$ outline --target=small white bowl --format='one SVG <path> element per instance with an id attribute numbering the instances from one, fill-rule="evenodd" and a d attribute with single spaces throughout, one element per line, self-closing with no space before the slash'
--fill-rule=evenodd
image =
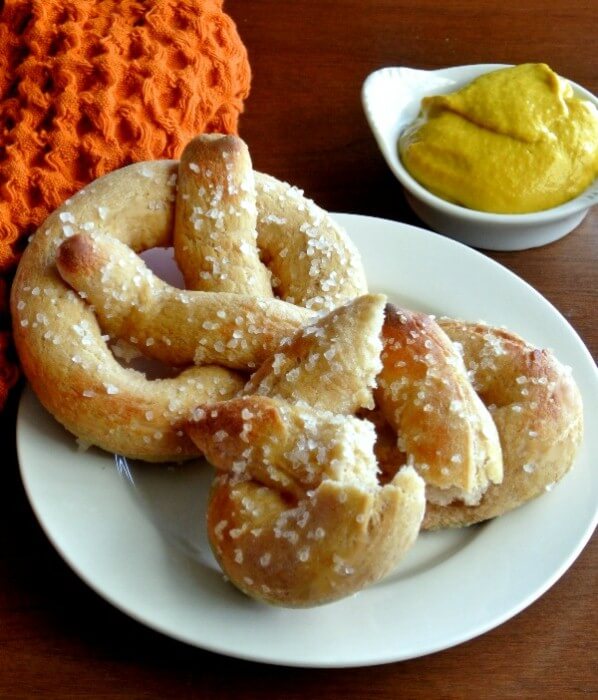
<path id="1" fill-rule="evenodd" d="M 598 203 L 598 179 L 579 196 L 559 206 L 536 213 L 522 214 L 495 214 L 473 210 L 445 201 L 424 188 L 407 172 L 398 155 L 398 138 L 403 129 L 416 118 L 420 110 L 421 99 L 425 96 L 457 90 L 480 75 L 506 66 L 502 64 L 479 64 L 428 71 L 401 67 L 390 67 L 375 71 L 366 78 L 362 90 L 362 102 L 367 119 L 387 164 L 404 187 L 407 201 L 416 214 L 434 230 L 474 247 L 500 251 L 519 250 L 541 246 L 561 238 L 578 226 L 592 206 Z M 569 81 L 576 95 L 591 101 L 598 107 L 598 99 L 585 89 Z"/>

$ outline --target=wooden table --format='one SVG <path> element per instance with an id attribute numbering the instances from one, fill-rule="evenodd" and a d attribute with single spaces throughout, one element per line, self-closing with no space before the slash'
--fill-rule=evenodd
<path id="1" fill-rule="evenodd" d="M 596 574 L 598 563 L 598 544 L 595 537 L 563 578 L 531 607 L 493 631 L 450 650 L 419 659 L 369 669 L 329 670 L 287 669 L 239 661 L 197 650 L 169 640 L 125 617 L 89 590 L 61 560 L 41 531 L 28 504 L 18 475 L 14 444 L 16 393 L 2 418 L 3 451 L 0 488 L 5 503 L 0 511 L 0 697 L 158 698 L 359 698 L 586 697 L 598 693 Z M 253 86 L 239 130 L 249 144 L 256 168 L 295 183 L 327 209 L 374 215 L 419 224 L 406 205 L 399 186 L 388 171 L 371 138 L 360 105 L 360 86 L 368 73 L 387 64 L 431 68 L 470 63 L 544 61 L 563 74 L 598 94 L 598 62 L 593 37 L 597 10 L 590 1 L 571 0 L 548 3 L 538 0 L 471 1 L 339 0 L 229 0 L 225 4 L 248 48 L 253 70 Z M 551 245 L 528 252 L 488 254 L 532 284 L 570 320 L 594 355 L 598 356 L 598 213 L 595 209 L 574 233 Z"/>

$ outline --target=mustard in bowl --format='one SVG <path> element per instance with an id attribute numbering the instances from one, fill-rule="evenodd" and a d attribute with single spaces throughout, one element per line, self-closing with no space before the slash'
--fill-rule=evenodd
<path id="1" fill-rule="evenodd" d="M 558 76 L 543 64 L 526 64 L 515 67 L 498 64 L 484 64 L 427 71 L 408 68 L 385 68 L 368 75 L 361 92 L 365 113 L 384 158 L 404 188 L 409 205 L 430 228 L 475 247 L 497 250 L 518 250 L 543 245 L 572 232 L 598 200 L 598 128 L 596 120 L 598 100 L 585 89 Z M 425 147 L 420 145 L 422 128 L 433 132 Z M 405 155 L 405 146 L 417 144 L 413 160 Z"/>
<path id="2" fill-rule="evenodd" d="M 427 189 L 446 200 L 480 211 L 513 214 L 542 211 L 563 204 L 583 192 L 598 175 L 598 110 L 589 100 L 575 96 L 571 85 L 543 63 L 528 63 L 485 73 L 458 90 L 447 94 L 423 97 L 421 116 L 403 131 L 399 139 L 399 155 L 408 172 Z"/>

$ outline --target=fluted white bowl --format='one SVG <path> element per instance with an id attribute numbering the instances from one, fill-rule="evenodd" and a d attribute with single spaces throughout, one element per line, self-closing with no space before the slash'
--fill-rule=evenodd
<path id="1" fill-rule="evenodd" d="M 422 70 L 404 67 L 390 67 L 377 70 L 367 77 L 362 88 L 362 104 L 370 127 L 386 162 L 405 190 L 406 199 L 413 210 L 431 229 L 474 247 L 492 250 L 519 250 L 541 246 L 563 237 L 578 226 L 592 206 L 598 203 L 598 179 L 577 197 L 561 205 L 535 213 L 517 214 L 498 214 L 472 210 L 447 201 L 433 194 L 414 179 L 403 165 L 398 153 L 398 139 L 404 128 L 417 118 L 423 96 L 445 93 L 459 89 L 480 75 L 506 66 L 502 64 L 478 64 L 431 70 Z M 579 85 L 569 81 L 576 95 L 589 100 L 598 107 L 598 99 Z"/>

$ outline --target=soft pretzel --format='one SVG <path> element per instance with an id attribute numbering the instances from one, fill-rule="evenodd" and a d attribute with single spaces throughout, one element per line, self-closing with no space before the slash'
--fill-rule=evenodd
<path id="1" fill-rule="evenodd" d="M 569 368 L 562 365 L 550 351 L 537 349 L 512 332 L 478 323 L 467 323 L 449 319 L 440 319 L 439 324 L 462 352 L 473 386 L 489 409 L 497 428 L 502 446 L 504 476 L 501 484 L 491 484 L 478 505 L 468 506 L 459 501 L 444 506 L 428 503 L 424 524 L 426 529 L 473 524 L 505 513 L 551 489 L 571 468 L 583 435 L 583 411 L 580 393 Z"/>
<path id="2" fill-rule="evenodd" d="M 281 359 L 269 362 L 257 385 L 262 395 L 252 393 L 252 381 L 245 390 L 245 396 L 215 404 L 200 405 L 185 429 L 218 471 L 208 506 L 208 529 L 211 545 L 225 573 L 239 588 L 254 597 L 286 606 L 316 605 L 346 596 L 383 577 L 393 568 L 417 537 L 425 505 L 424 482 L 411 467 L 400 470 L 386 486 L 379 485 L 374 451 L 375 433 L 372 423 L 325 409 L 328 405 L 348 412 L 373 404 L 371 396 L 373 380 L 380 366 L 381 330 L 385 297 L 369 294 L 346 304 L 306 329 L 300 329 L 280 351 Z M 355 356 L 367 370 L 352 378 Z M 326 347 L 334 347 L 344 362 L 335 361 L 335 352 L 325 357 Z M 296 374 L 289 387 L 283 378 L 290 372 Z"/>
<path id="3" fill-rule="evenodd" d="M 84 441 L 131 457 L 159 461 L 196 455 L 197 449 L 180 428 L 180 422 L 198 402 L 233 397 L 245 382 L 236 372 L 220 367 L 188 368 L 175 377 L 155 382 L 116 361 L 105 341 L 117 341 L 103 332 L 82 288 L 77 295 L 59 274 L 56 264 L 59 245 L 68 241 L 60 256 L 62 272 L 93 277 L 94 255 L 120 243 L 136 253 L 152 248 L 172 245 L 179 164 L 173 160 L 133 164 L 98 179 L 55 211 L 36 233 L 23 255 L 12 287 L 11 304 L 15 343 L 24 372 L 44 406 L 68 429 Z M 365 276 L 353 244 L 331 218 L 298 190 L 269 176 L 253 173 L 256 185 L 257 243 L 261 257 L 269 265 L 275 292 L 287 300 L 287 311 L 297 324 L 308 313 L 292 306 L 290 300 L 314 313 L 332 308 L 366 291 Z M 242 316 L 248 334 L 255 330 L 262 342 L 270 317 L 266 322 L 261 303 L 282 310 L 284 301 L 246 299 L 231 322 Z M 124 337 L 145 355 L 169 347 L 172 320 L 164 318 L 141 339 L 129 333 Z M 250 192 L 234 192 L 235 187 L 215 180 L 219 173 L 202 171 L 206 190 L 216 191 L 221 184 L 232 198 L 226 205 L 242 207 Z M 238 156 L 230 137 L 218 138 L 223 160 L 237 168 Z M 181 314 L 179 302 L 185 306 L 188 293 L 171 292 L 167 310 Z M 211 332 L 210 324 L 220 324 L 222 309 L 211 305 L 216 314 L 203 320 L 202 334 Z M 133 294 L 137 283 L 149 288 L 148 278 L 145 273 L 125 281 Z M 243 339 L 229 327 L 230 341 L 243 349 Z M 89 269 L 78 267 L 76 251 L 88 257 Z M 237 246 L 242 249 L 254 232 L 244 230 Z M 133 271 L 132 255 L 128 250 L 121 259 Z M 202 359 L 200 337 L 192 354 L 198 360 Z M 195 174 L 202 165 L 190 160 L 187 169 Z M 187 316 L 175 316 L 180 322 L 176 331 L 184 330 Z M 187 183 L 184 194 L 203 197 Z M 252 323 L 250 313 L 266 323 L 262 326 Z M 118 292 L 112 288 L 112 301 L 116 307 Z M 213 202 L 216 217 L 220 203 Z M 118 269 L 110 279 L 117 283 Z M 246 173 L 245 162 L 238 165 Z M 221 346 L 214 340 L 216 353 Z M 252 226 L 252 219 L 241 225 Z"/>

